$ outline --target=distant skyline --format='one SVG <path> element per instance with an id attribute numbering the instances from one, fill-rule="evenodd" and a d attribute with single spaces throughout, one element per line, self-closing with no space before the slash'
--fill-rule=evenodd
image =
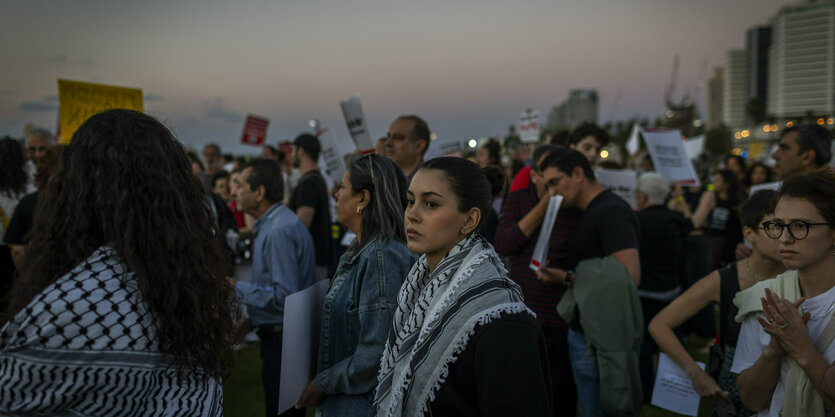
<path id="1" fill-rule="evenodd" d="M 247 112 L 270 118 L 269 141 L 274 144 L 310 130 L 306 122 L 314 117 L 344 140 L 350 139 L 338 101 L 360 92 L 372 137 L 384 136 L 391 121 L 400 114 L 418 114 L 426 120 L 441 142 L 503 134 L 525 108 L 539 109 L 543 124 L 551 107 L 565 99 L 572 88 L 595 88 L 600 95 L 600 122 L 629 119 L 634 116 L 653 118 L 664 113 L 663 93 L 670 79 L 674 54 L 681 55 L 676 100 L 689 88 L 693 95 L 698 79 L 708 79 L 728 49 L 744 47 L 745 31 L 753 26 L 766 24 L 779 8 L 792 2 L 769 0 L 724 1 L 640 0 L 613 2 L 598 0 L 553 2 L 480 0 L 407 2 L 357 1 L 198 1 L 96 2 L 4 1 L 0 23 L 7 35 L 0 38 L 0 53 L 4 63 L 0 75 L 0 135 L 21 136 L 25 122 L 54 130 L 57 119 L 57 78 L 141 88 L 145 96 L 145 110 L 168 124 L 182 142 L 199 150 L 207 142 L 219 143 L 225 153 L 253 155 L 260 149 L 238 144 Z M 703 118 L 704 89 L 695 98 Z"/>

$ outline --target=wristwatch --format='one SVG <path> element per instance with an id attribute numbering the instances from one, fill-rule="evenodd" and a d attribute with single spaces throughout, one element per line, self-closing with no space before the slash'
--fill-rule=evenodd
<path id="1" fill-rule="evenodd" d="M 571 286 L 573 282 L 574 275 L 574 271 L 572 270 L 567 270 L 564 279 L 563 285 L 567 286 Z"/>

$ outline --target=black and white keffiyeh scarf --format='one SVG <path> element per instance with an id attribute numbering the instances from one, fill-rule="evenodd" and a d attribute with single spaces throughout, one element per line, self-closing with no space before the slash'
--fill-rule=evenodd
<path id="1" fill-rule="evenodd" d="M 524 312 L 536 315 L 524 305 L 521 289 L 507 277 L 506 270 L 492 247 L 483 237 L 473 234 L 455 245 L 430 274 L 425 254 L 414 265 L 401 288 L 398 298 L 398 305 L 382 358 L 374 404 L 375 416 L 420 416 L 426 412 L 428 402 L 433 401 L 436 393 L 447 377 L 449 367 L 465 349 L 477 326 L 489 323 L 502 315 Z"/>

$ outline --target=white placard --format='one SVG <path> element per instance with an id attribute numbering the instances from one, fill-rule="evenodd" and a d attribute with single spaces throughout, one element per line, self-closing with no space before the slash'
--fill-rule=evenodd
<path id="1" fill-rule="evenodd" d="M 538 271 L 540 266 L 546 263 L 552 230 L 560 207 L 563 200 L 562 195 L 555 195 L 550 198 L 546 212 L 541 226 L 540 231 L 532 256 L 529 267 L 535 271 Z"/>
<path id="2" fill-rule="evenodd" d="M 697 416 L 698 412 L 700 397 L 695 390 L 691 381 L 684 370 L 665 354 L 662 351 L 659 355 L 658 368 L 652 395 L 651 404 L 677 413 L 693 417 Z M 700 362 L 696 363 L 704 370 L 705 364 Z"/>
<path id="3" fill-rule="evenodd" d="M 680 130 L 644 129 L 641 132 L 650 154 L 654 166 L 657 172 L 669 181 L 675 184 L 692 186 L 701 185 L 692 163 L 685 149 Z"/>
<path id="4" fill-rule="evenodd" d="M 538 111 L 534 110 L 527 110 L 520 114 L 520 137 L 523 142 L 530 143 L 539 141 L 540 127 L 538 120 L 539 116 Z"/>
<path id="5" fill-rule="evenodd" d="M 349 230 L 347 230 L 344 234 L 342 239 L 340 242 L 341 245 L 346 247 L 352 244 L 356 238 L 357 237 L 355 233 Z"/>
<path id="6" fill-rule="evenodd" d="M 698 136 L 686 139 L 684 142 L 685 149 L 688 156 L 691 160 L 697 158 L 700 154 L 704 152 L 705 138 L 703 134 Z"/>
<path id="7" fill-rule="evenodd" d="M 626 150 L 630 156 L 635 154 L 639 150 L 640 144 L 640 129 L 637 123 L 634 123 L 632 130 L 628 139 L 625 145 Z"/>
<path id="8" fill-rule="evenodd" d="M 749 196 L 754 195 L 757 191 L 766 190 L 771 190 L 778 191 L 783 181 L 779 181 L 775 182 L 771 182 L 755 185 L 750 187 Z"/>
<path id="9" fill-rule="evenodd" d="M 356 148 L 354 144 L 348 140 L 339 141 L 332 129 L 327 128 L 322 130 L 318 137 L 321 144 L 321 152 L 320 156 L 324 161 L 324 166 L 328 176 L 333 180 L 337 182 L 341 182 L 342 177 L 347 169 L 345 159 L 345 155 L 351 154 Z M 334 184 L 327 184 L 329 189 Z"/>
<path id="10" fill-rule="evenodd" d="M 613 170 L 600 168 L 595 171 L 598 183 L 623 199 L 628 203 L 633 210 L 637 210 L 637 204 L 635 195 L 635 191 L 637 187 L 637 172 L 633 170 Z"/>
<path id="11" fill-rule="evenodd" d="M 306 289 L 287 296 L 284 305 L 284 321 L 282 343 L 281 372 L 278 408 L 280 413 L 293 407 L 315 374 L 321 318 L 324 299 L 328 289 L 329 280 L 321 280 Z"/>
<path id="12" fill-rule="evenodd" d="M 357 147 L 363 151 L 373 150 L 375 146 L 370 134 L 362 108 L 360 94 L 358 93 L 346 99 L 339 102 L 350 133 Z"/>

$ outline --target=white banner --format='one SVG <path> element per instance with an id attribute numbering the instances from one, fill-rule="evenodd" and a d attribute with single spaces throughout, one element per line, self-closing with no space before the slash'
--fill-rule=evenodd
<path id="1" fill-rule="evenodd" d="M 623 199 L 628 203 L 633 210 L 637 210 L 637 204 L 635 195 L 635 191 L 637 186 L 637 172 L 633 170 L 613 170 L 600 168 L 595 171 L 598 183 Z"/>
<path id="2" fill-rule="evenodd" d="M 372 140 L 362 108 L 361 101 L 359 93 L 339 102 L 350 133 L 357 147 L 363 152 L 375 149 L 374 141 Z"/>
<path id="3" fill-rule="evenodd" d="M 672 183 L 683 185 L 700 185 L 700 182 L 686 150 L 679 130 L 649 129 L 643 129 L 641 132 L 650 154 L 654 166 L 657 172 Z"/>
<path id="4" fill-rule="evenodd" d="M 538 111 L 534 110 L 527 110 L 520 114 L 520 137 L 523 142 L 530 143 L 539 141 L 540 127 L 538 120 L 539 116 Z"/>
<path id="5" fill-rule="evenodd" d="M 549 200 L 548 207 L 541 226 L 540 231 L 532 256 L 529 267 L 535 271 L 538 271 L 539 267 L 547 261 L 547 256 L 549 248 L 551 233 L 560 207 L 563 200 L 562 195 L 554 195 Z"/>

